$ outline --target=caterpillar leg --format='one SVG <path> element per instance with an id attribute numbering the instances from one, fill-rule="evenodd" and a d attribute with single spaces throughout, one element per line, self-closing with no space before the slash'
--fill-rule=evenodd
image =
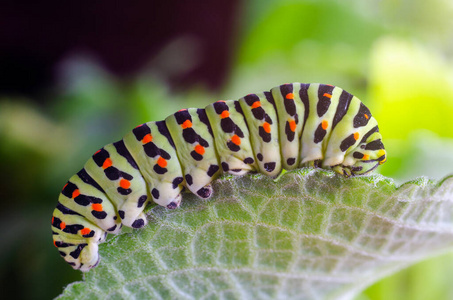
<path id="1" fill-rule="evenodd" d="M 321 159 L 317 159 L 315 160 L 310 161 L 304 164 L 307 166 L 313 168 L 322 168 L 322 161 Z"/>
<path id="2" fill-rule="evenodd" d="M 137 217 L 135 221 L 133 222 L 131 227 L 136 229 L 141 228 L 148 224 L 148 222 L 145 213 L 141 212 Z"/>
<path id="3" fill-rule="evenodd" d="M 337 166 L 332 167 L 332 170 L 341 175 L 346 176 L 344 177 L 349 177 L 353 175 L 350 168 L 341 165 L 337 165 Z"/>
<path id="4" fill-rule="evenodd" d="M 182 199 L 181 193 L 182 189 L 178 182 L 183 182 L 182 177 L 178 177 L 175 179 L 175 183 L 161 182 L 155 185 L 157 187 L 152 188 L 151 192 L 154 202 L 162 206 L 172 209 L 179 207 L 181 203 Z M 175 195 L 176 191 L 178 193 Z"/>

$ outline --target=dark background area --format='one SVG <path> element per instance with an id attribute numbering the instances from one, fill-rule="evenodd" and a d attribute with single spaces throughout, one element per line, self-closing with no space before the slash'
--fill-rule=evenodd
<path id="1" fill-rule="evenodd" d="M 189 72 L 169 78 L 170 84 L 176 88 L 183 88 L 200 81 L 214 89 L 219 87 L 227 74 L 234 41 L 232 37 L 235 26 L 234 22 L 239 11 L 239 1 L 168 1 L 130 1 L 126 5 L 108 1 L 52 1 L 38 4 L 30 1 L 8 1 L 0 3 L 0 94 L 23 94 L 33 96 L 42 96 L 43 90 L 52 86 L 55 81 L 55 68 L 66 56 L 79 51 L 87 52 L 95 56 L 107 70 L 120 77 L 127 77 L 137 73 L 169 42 L 181 36 L 188 36 L 195 39 L 201 47 L 202 59 L 196 67 Z"/>

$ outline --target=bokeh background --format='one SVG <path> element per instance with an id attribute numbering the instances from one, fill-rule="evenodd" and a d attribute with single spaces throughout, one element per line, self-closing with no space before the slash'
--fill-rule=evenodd
<path id="1" fill-rule="evenodd" d="M 66 284 L 82 278 L 82 274 L 67 267 L 51 243 L 50 220 L 60 190 L 68 178 L 80 169 L 91 154 L 107 143 L 118 140 L 130 129 L 143 122 L 160 119 L 184 107 L 202 107 L 218 99 L 237 99 L 249 93 L 265 90 L 286 82 L 319 82 L 337 85 L 358 96 L 371 110 L 378 121 L 388 153 L 388 161 L 379 171 L 399 183 L 424 175 L 436 181 L 453 172 L 453 2 L 449 0 L 287 0 L 153 1 L 137 0 L 123 5 L 109 1 L 53 1 L 38 4 L 4 1 L 0 5 L 0 209 L 0 295 L 20 299 L 47 299 L 57 296 Z M 357 299 L 453 299 L 453 254 L 446 254 L 421 263 L 382 280 L 364 291 Z"/>

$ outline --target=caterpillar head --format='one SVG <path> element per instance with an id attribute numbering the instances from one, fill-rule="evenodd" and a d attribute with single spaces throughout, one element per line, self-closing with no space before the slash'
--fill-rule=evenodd
<path id="1" fill-rule="evenodd" d="M 383 144 L 381 140 L 381 134 L 378 132 L 374 132 L 369 138 L 350 153 L 354 162 L 349 168 L 350 174 L 346 174 L 351 176 L 358 175 L 362 175 L 370 172 L 386 161 L 386 152 Z"/>

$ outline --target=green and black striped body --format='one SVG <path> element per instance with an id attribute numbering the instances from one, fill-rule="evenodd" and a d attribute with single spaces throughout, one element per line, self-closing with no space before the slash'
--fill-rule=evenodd
<path id="1" fill-rule="evenodd" d="M 209 198 L 213 193 L 211 182 L 224 172 L 236 175 L 257 172 L 276 177 L 283 169 L 289 170 L 307 166 L 329 169 L 346 176 L 362 175 L 371 171 L 386 160 L 386 155 L 376 121 L 368 109 L 359 99 L 340 88 L 329 85 L 292 83 L 276 87 L 267 92 L 248 95 L 238 100 L 218 101 L 202 109 L 193 108 L 180 110 L 163 121 L 145 123 L 135 128 L 121 140 L 106 146 L 96 152 L 80 172 L 70 178 L 60 194 L 59 201 L 52 218 L 52 227 L 54 243 L 66 261 L 76 269 L 87 271 L 99 263 L 98 244 L 105 240 L 107 233 L 118 233 L 123 225 L 135 228 L 142 228 L 147 222 L 143 209 L 150 200 L 170 209 L 177 208 L 181 202 L 181 192 L 186 189 L 202 198 Z"/>

